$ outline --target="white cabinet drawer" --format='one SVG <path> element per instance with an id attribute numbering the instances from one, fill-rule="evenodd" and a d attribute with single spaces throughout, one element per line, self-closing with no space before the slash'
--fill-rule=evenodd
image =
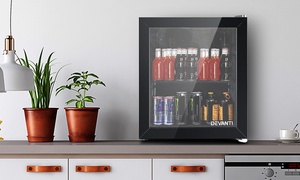
<path id="1" fill-rule="evenodd" d="M 105 180 L 121 180 L 119 179 L 128 180 L 151 180 L 151 159 L 69 159 L 69 170 L 70 180 L 100 180 L 98 179 Z M 103 172 L 94 172 L 99 170 Z M 91 171 L 89 172 L 83 172 L 85 171 Z"/>
<path id="2" fill-rule="evenodd" d="M 200 180 L 198 179 L 207 180 L 224 180 L 224 159 L 153 159 L 153 180 L 168 180 L 166 179 L 175 180 Z M 187 170 L 189 172 L 183 172 Z M 173 169 L 174 172 L 172 172 L 172 167 Z"/>
<path id="3" fill-rule="evenodd" d="M 68 160 L 66 159 L 1 159 L 0 162 L 0 174 L 2 178 L 7 179 L 16 180 L 20 179 L 29 180 L 68 180 Z"/>

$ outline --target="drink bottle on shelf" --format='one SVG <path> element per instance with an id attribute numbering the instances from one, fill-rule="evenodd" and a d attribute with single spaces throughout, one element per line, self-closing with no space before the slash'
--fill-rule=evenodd
<path id="1" fill-rule="evenodd" d="M 231 100 L 230 96 L 228 92 L 223 92 L 223 95 L 221 101 L 220 99 L 219 114 L 219 120 L 230 121 L 234 120 L 233 119 L 233 104 Z"/>
<path id="2" fill-rule="evenodd" d="M 194 48 L 188 48 L 187 53 L 188 51 L 188 54 L 186 60 L 186 65 L 185 69 L 186 79 L 188 80 L 192 80 L 192 81 L 197 79 L 197 60 L 195 55 L 194 54 Z"/>
<path id="3" fill-rule="evenodd" d="M 175 79 L 181 81 L 185 80 L 185 55 L 182 54 L 186 52 L 186 51 L 182 50 L 184 49 L 178 48 L 177 50 L 177 54 L 175 62 Z"/>
<path id="4" fill-rule="evenodd" d="M 209 77 L 209 49 L 203 48 L 201 48 L 200 51 L 200 59 L 198 61 L 198 80 L 207 80 L 211 79 Z"/>
<path id="5" fill-rule="evenodd" d="M 155 58 L 152 63 L 152 76 L 153 80 L 162 80 L 164 79 L 163 74 L 164 76 L 164 71 L 163 64 L 164 66 L 163 59 L 161 57 L 161 50 L 160 48 L 156 48 L 155 51 Z"/>
<path id="6" fill-rule="evenodd" d="M 218 120 L 219 118 L 219 105 L 216 99 L 215 100 L 214 92 L 208 92 L 208 96 L 206 100 L 205 101 L 203 108 L 204 112 L 204 116 L 203 120 L 208 123 L 212 121 Z"/>
<path id="7" fill-rule="evenodd" d="M 183 68 L 184 66 L 183 70 L 184 68 L 184 76 L 183 80 L 186 80 L 187 74 L 186 74 L 187 60 L 188 52 L 186 48 L 183 48 L 182 50 L 182 54 L 184 62 L 183 64 L 184 64 Z"/>
<path id="8" fill-rule="evenodd" d="M 227 48 L 222 48 L 222 53 L 220 62 L 221 74 L 220 79 L 224 81 L 229 81 L 231 78 L 231 64 L 229 56 L 229 49 Z"/>
<path id="9" fill-rule="evenodd" d="M 199 61 L 198 54 L 198 48 L 193 48 L 193 52 L 194 62 L 194 67 L 193 72 L 194 70 L 194 80 L 197 80 L 198 76 L 198 59 Z"/>
<path id="10" fill-rule="evenodd" d="M 219 53 L 219 49 L 215 48 L 212 48 L 211 51 L 211 59 L 209 64 L 210 74 L 210 80 L 217 81 L 221 80 L 220 79 L 220 62 Z"/>
<path id="11" fill-rule="evenodd" d="M 164 79 L 167 80 L 174 80 L 175 78 L 175 59 L 177 50 L 175 49 L 167 49 L 166 52 L 166 60 L 164 62 Z"/>

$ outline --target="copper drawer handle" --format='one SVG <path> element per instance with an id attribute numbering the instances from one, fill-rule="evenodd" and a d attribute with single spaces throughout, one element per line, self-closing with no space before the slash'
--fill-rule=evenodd
<path id="1" fill-rule="evenodd" d="M 206 171 L 206 167 L 204 166 L 171 166 L 171 172 L 204 172 Z"/>
<path id="2" fill-rule="evenodd" d="M 76 172 L 110 172 L 110 166 L 76 166 Z"/>
<path id="3" fill-rule="evenodd" d="M 61 172 L 61 166 L 27 166 L 27 172 L 38 172 L 36 173 L 43 172 Z"/>

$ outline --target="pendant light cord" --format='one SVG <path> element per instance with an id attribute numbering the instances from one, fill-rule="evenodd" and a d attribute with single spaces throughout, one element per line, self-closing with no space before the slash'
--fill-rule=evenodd
<path id="1" fill-rule="evenodd" d="M 10 5 L 10 34 L 12 37 L 12 2 L 14 1 L 11 0 Z"/>

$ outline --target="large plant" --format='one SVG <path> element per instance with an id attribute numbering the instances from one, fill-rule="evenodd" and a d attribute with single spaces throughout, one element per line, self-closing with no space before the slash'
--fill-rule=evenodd
<path id="1" fill-rule="evenodd" d="M 42 62 L 44 48 L 40 51 L 38 62 L 30 61 L 25 50 L 24 51 L 24 58 L 19 58 L 17 59 L 20 64 L 31 69 L 33 71 L 34 79 L 34 90 L 29 91 L 31 99 L 32 107 L 33 108 L 49 108 L 52 93 L 56 79 L 60 71 L 64 66 L 60 67 L 57 72 L 52 72 L 52 69 L 53 63 L 55 59 L 52 59 L 54 52 L 50 53 L 45 63 Z"/>
<path id="2" fill-rule="evenodd" d="M 88 102 L 92 102 L 93 104 L 95 98 L 92 96 L 87 95 L 86 93 L 91 89 L 92 85 L 100 85 L 106 86 L 104 82 L 100 81 L 98 76 L 92 73 L 87 72 L 89 71 L 85 71 L 80 73 L 78 72 L 72 73 L 70 79 L 69 77 L 67 81 L 71 81 L 71 83 L 66 85 L 63 85 L 56 89 L 56 95 L 63 90 L 68 90 L 75 91 L 76 93 L 76 98 L 68 100 L 66 103 L 67 105 L 75 102 L 76 109 L 77 108 L 84 108 L 87 101 Z"/>

